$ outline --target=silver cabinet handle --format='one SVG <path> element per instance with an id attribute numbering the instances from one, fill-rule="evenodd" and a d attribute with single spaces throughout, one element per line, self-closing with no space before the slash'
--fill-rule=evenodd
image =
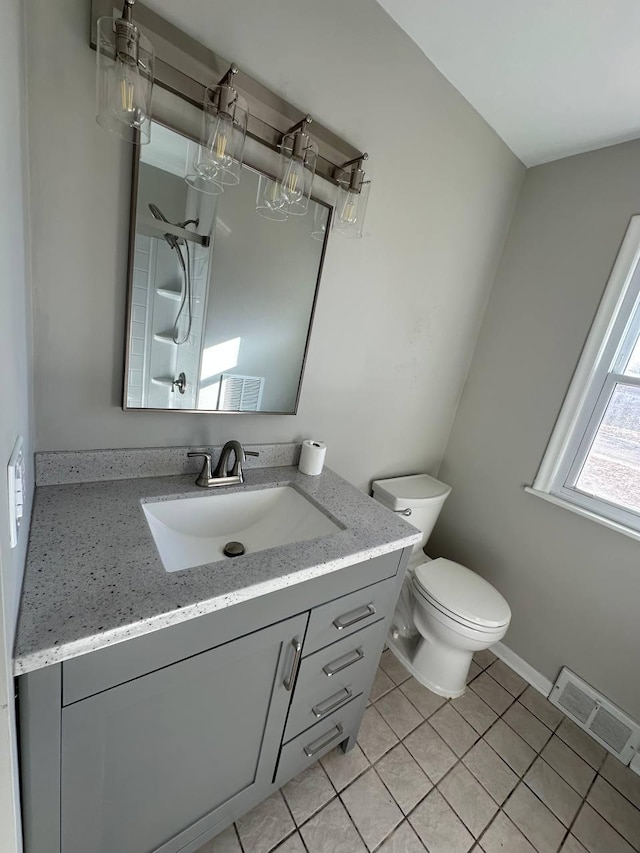
<path id="1" fill-rule="evenodd" d="M 333 623 L 334 627 L 340 631 L 368 618 L 377 613 L 373 603 L 370 603 L 365 605 L 336 618 Z"/>
<path id="2" fill-rule="evenodd" d="M 347 687 L 339 691 L 312 708 L 313 714 L 319 719 L 337 708 L 353 696 L 353 690 Z"/>
<path id="3" fill-rule="evenodd" d="M 338 659 L 330 663 L 323 667 L 323 670 L 327 677 L 334 675 L 366 657 L 363 651 L 361 648 L 357 648 Z"/>
<path id="4" fill-rule="evenodd" d="M 302 644 L 295 638 L 290 642 L 294 649 L 294 655 L 289 676 L 284 680 L 283 684 L 286 690 L 290 692 L 292 689 L 296 677 L 300 662 L 302 649 Z"/>
<path id="5" fill-rule="evenodd" d="M 304 752 L 308 757 L 312 757 L 319 752 L 332 743 L 335 739 L 343 734 L 343 724 L 338 723 L 329 733 L 308 745 L 303 747 Z"/>

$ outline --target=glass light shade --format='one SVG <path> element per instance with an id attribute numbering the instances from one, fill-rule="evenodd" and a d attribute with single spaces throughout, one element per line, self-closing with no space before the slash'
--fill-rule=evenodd
<path id="1" fill-rule="evenodd" d="M 244 153 L 248 113 L 246 104 L 233 87 L 224 84 L 206 89 L 204 97 L 200 143 L 194 155 L 192 174 L 186 178 L 197 189 L 215 194 L 222 191 L 226 185 L 239 184 Z M 210 189 L 206 188 L 207 184 L 211 185 Z"/>
<path id="2" fill-rule="evenodd" d="M 151 116 L 151 100 L 153 84 L 155 55 L 151 43 L 135 25 L 130 25 L 130 32 L 136 37 L 128 42 L 128 53 L 116 51 L 116 25 L 121 22 L 121 18 L 103 17 L 97 21 L 97 74 L 96 78 L 97 120 L 100 126 L 128 142 L 144 144 L 150 142 Z"/>
<path id="3" fill-rule="evenodd" d="M 263 217 L 276 221 L 282 222 L 288 220 L 288 212 L 279 182 L 260 174 L 256 202 L 256 212 Z"/>
<path id="4" fill-rule="evenodd" d="M 314 208 L 313 225 L 311 233 L 311 237 L 319 241 L 324 241 L 328 223 L 329 215 L 329 209 L 320 204 L 316 203 Z"/>
<path id="5" fill-rule="evenodd" d="M 349 173 L 345 173 L 347 177 L 339 176 L 335 199 L 332 230 L 353 239 L 362 237 L 371 182 L 367 181 L 362 183 L 359 192 L 351 189 L 349 179 Z"/>
<path id="6" fill-rule="evenodd" d="M 303 215 L 307 214 L 313 180 L 315 173 L 318 150 L 317 145 L 306 133 L 298 131 L 294 133 L 285 135 L 280 146 L 280 171 L 279 182 L 281 192 L 288 214 L 297 215 Z"/>

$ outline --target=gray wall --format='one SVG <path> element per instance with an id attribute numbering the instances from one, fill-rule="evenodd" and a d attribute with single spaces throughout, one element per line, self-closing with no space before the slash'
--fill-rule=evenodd
<path id="1" fill-rule="evenodd" d="M 505 643 L 552 681 L 563 664 L 568 666 L 640 720 L 640 682 L 638 678 L 638 654 L 640 647 L 640 543 L 522 491 L 534 479 L 631 215 L 640 212 L 640 142 L 632 142 L 555 162 L 528 171 L 439 476 L 454 487 L 430 542 L 430 551 L 457 559 L 482 573 L 504 593 L 513 610 L 513 622 Z"/>
<path id="2" fill-rule="evenodd" d="M 3 378 L 2 413 L 0 417 L 0 463 L 2 482 L 6 483 L 5 469 L 18 434 L 23 435 L 29 485 L 33 482 L 31 408 L 31 353 L 26 254 L 25 162 L 23 158 L 26 142 L 24 128 L 24 93 L 22 7 L 20 0 L 9 0 L 3 7 L 0 47 L 2 70 L 0 77 L 0 114 L 4 117 L 0 129 L 0 197 L 2 201 L 0 212 L 0 361 Z M 9 543 L 8 500 L 6 485 L 0 488 L 0 851 L 11 853 L 20 849 L 18 789 L 11 657 L 27 542 L 32 490 L 28 485 L 25 515 L 17 547 L 11 550 Z"/>
<path id="3" fill-rule="evenodd" d="M 27 0 L 28 20 L 30 153 L 32 192 L 36 428 L 37 448 L 44 450 L 221 442 L 233 436 L 245 441 L 283 441 L 313 436 L 328 442 L 328 464 L 360 486 L 376 475 L 435 468 L 443 451 L 524 169 L 506 146 L 373 0 L 279 0 L 273 3 L 251 0 L 215 4 L 215 15 L 209 0 L 152 0 L 150 5 L 350 140 L 370 152 L 372 186 L 365 240 L 330 239 L 298 417 L 284 417 L 123 413 L 120 409 L 126 287 L 126 257 L 131 150 L 98 128 L 94 119 L 94 54 L 87 45 L 89 3 L 85 0 Z"/>

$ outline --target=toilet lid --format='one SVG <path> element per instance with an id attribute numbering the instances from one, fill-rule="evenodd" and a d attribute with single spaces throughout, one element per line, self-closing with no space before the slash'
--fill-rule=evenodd
<path id="1" fill-rule="evenodd" d="M 415 580 L 429 598 L 450 612 L 474 624 L 489 627 L 499 627 L 509 624 L 511 612 L 508 604 L 501 594 L 488 582 L 467 568 L 453 561 L 442 558 L 438 558 L 421 564 L 415 568 Z"/>

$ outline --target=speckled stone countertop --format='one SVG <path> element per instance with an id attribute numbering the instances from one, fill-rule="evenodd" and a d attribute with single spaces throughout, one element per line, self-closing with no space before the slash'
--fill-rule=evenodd
<path id="1" fill-rule="evenodd" d="M 15 651 L 14 673 L 18 675 L 335 571 L 346 566 L 415 544 L 420 535 L 414 528 L 326 468 L 319 477 L 306 476 L 292 466 L 249 469 L 243 487 L 225 487 L 225 492 L 290 484 L 346 529 L 329 535 L 169 574 L 164 569 L 140 504 L 146 499 L 210 496 L 213 501 L 220 492 L 195 487 L 193 475 L 146 478 L 39 487 L 36 492 Z"/>

